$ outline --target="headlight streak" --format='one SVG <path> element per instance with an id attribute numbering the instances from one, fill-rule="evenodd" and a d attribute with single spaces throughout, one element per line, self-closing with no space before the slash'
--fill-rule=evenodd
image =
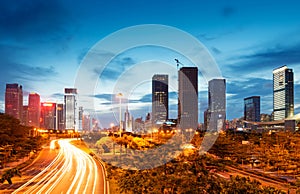
<path id="1" fill-rule="evenodd" d="M 38 174 L 12 193 L 35 193 L 39 194 L 44 193 L 55 193 L 59 192 L 68 193 L 97 193 L 97 186 L 100 180 L 98 174 L 99 171 L 98 166 L 93 158 L 88 154 L 73 145 L 69 142 L 75 139 L 65 139 L 57 141 L 60 147 L 59 152 L 54 160 Z M 106 193 L 106 184 L 104 184 L 104 193 Z M 103 175 L 104 183 L 106 182 L 105 177 Z M 54 142 L 51 142 L 51 145 L 54 145 Z M 104 170 L 102 166 L 100 167 Z"/>
<path id="2" fill-rule="evenodd" d="M 13 192 L 13 194 L 17 193 L 32 183 L 48 171 L 59 159 L 60 158 L 63 156 L 63 152 L 61 151 L 60 151 L 54 160 L 46 167 L 39 173 L 34 177 L 26 183 Z"/>

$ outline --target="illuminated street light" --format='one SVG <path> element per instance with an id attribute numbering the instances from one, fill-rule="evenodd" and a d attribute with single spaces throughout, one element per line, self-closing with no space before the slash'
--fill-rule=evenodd
<path id="1" fill-rule="evenodd" d="M 114 127 L 114 123 L 110 123 L 110 127 L 112 131 Z"/>

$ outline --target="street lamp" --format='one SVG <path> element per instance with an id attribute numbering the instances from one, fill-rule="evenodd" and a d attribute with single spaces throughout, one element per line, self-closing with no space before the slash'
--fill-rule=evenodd
<path id="1" fill-rule="evenodd" d="M 120 132 L 120 138 L 122 135 L 122 120 L 121 105 L 121 100 L 123 96 L 123 94 L 122 93 L 118 93 L 117 96 L 119 99 L 119 118 L 120 128 L 119 126 Z"/>

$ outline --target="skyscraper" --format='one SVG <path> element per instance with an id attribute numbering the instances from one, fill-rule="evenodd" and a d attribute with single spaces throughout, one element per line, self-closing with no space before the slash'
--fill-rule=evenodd
<path id="1" fill-rule="evenodd" d="M 248 121 L 252 121 L 259 122 L 260 120 L 260 96 L 253 96 L 245 98 L 244 99 L 244 120 Z"/>
<path id="2" fill-rule="evenodd" d="M 43 102 L 42 104 L 41 102 L 41 106 L 40 123 L 40 127 L 44 129 L 56 129 L 56 103 L 47 102 Z"/>
<path id="3" fill-rule="evenodd" d="M 77 131 L 78 129 L 79 122 L 78 117 L 79 115 L 77 105 L 77 89 L 75 88 L 65 88 L 65 94 L 64 98 L 65 106 L 65 128 L 67 129 L 71 129 Z"/>
<path id="4" fill-rule="evenodd" d="M 40 95 L 36 93 L 30 93 L 28 97 L 28 124 L 29 126 L 38 127 L 40 126 L 40 114 L 41 110 L 40 105 L 41 105 L 40 100 Z"/>
<path id="5" fill-rule="evenodd" d="M 167 120 L 168 118 L 168 75 L 163 75 L 157 74 L 152 77 L 152 123 L 155 124 L 161 124 Z"/>
<path id="6" fill-rule="evenodd" d="M 22 86 L 15 83 L 13 84 L 6 84 L 5 101 L 5 113 L 12 116 L 17 119 L 19 119 L 22 124 L 23 106 L 23 95 Z"/>
<path id="7" fill-rule="evenodd" d="M 293 71 L 292 69 L 288 69 L 287 66 L 283 66 L 273 70 L 273 102 L 274 120 L 281 120 L 294 115 L 294 86 L 293 75 Z"/>
<path id="8" fill-rule="evenodd" d="M 182 67 L 179 71 L 179 87 L 178 85 L 179 92 L 178 113 L 178 124 L 181 129 L 184 130 L 191 128 L 195 130 L 197 129 L 198 123 L 198 68 L 196 67 Z"/>
<path id="9" fill-rule="evenodd" d="M 208 86 L 208 121 L 209 119 L 208 125 L 208 129 L 211 130 L 216 130 L 218 131 L 224 128 L 225 121 L 226 117 L 226 80 L 224 79 L 213 79 L 209 81 Z"/>
<path id="10" fill-rule="evenodd" d="M 59 130 L 63 130 L 65 129 L 65 125 L 64 112 L 64 105 L 62 104 L 57 104 L 57 120 L 56 118 L 57 125 L 56 123 L 57 127 L 55 127 Z"/>

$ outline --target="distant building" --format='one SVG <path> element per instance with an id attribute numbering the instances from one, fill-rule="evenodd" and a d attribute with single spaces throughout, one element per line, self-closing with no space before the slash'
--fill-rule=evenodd
<path id="1" fill-rule="evenodd" d="M 30 93 L 28 97 L 28 125 L 30 126 L 37 127 L 37 129 L 40 125 L 40 116 L 41 110 L 40 105 L 41 107 L 40 99 L 40 95 L 36 93 Z"/>
<path id="2" fill-rule="evenodd" d="M 47 129 L 56 129 L 56 103 L 48 102 L 42 102 L 41 105 L 40 123 L 40 128 Z"/>
<path id="3" fill-rule="evenodd" d="M 261 121 L 260 116 L 260 96 L 253 96 L 245 98 L 244 99 L 244 120 L 249 121 L 259 122 Z M 247 128 L 247 123 L 246 126 Z"/>
<path id="4" fill-rule="evenodd" d="M 83 124 L 83 130 L 88 131 L 92 130 L 91 129 L 91 124 L 90 115 L 83 115 L 82 126 Z"/>
<path id="5" fill-rule="evenodd" d="M 134 120 L 134 125 L 133 127 L 134 133 L 144 133 L 145 131 L 145 124 L 142 117 L 138 118 Z"/>
<path id="6" fill-rule="evenodd" d="M 94 118 L 92 118 L 92 131 L 98 131 L 100 129 L 98 120 Z"/>
<path id="7" fill-rule="evenodd" d="M 226 115 L 226 80 L 224 79 L 213 79 L 209 81 L 208 90 L 208 111 L 207 116 L 209 121 L 207 125 L 208 129 L 211 130 L 218 130 L 224 129 L 225 125 Z"/>
<path id="8" fill-rule="evenodd" d="M 260 121 L 263 122 L 267 122 L 272 121 L 272 115 L 262 113 L 260 116 Z"/>
<path id="9" fill-rule="evenodd" d="M 207 130 L 209 121 L 209 109 L 207 109 L 204 111 L 204 115 L 202 116 L 204 116 L 204 120 L 203 129 L 206 130 Z"/>
<path id="10" fill-rule="evenodd" d="M 198 68 L 196 67 L 182 67 L 179 71 L 179 83 L 178 87 L 179 91 L 178 114 L 178 124 L 180 128 L 184 130 L 187 129 L 191 128 L 195 130 L 197 129 L 198 123 Z"/>
<path id="11" fill-rule="evenodd" d="M 19 119 L 22 124 L 23 106 L 23 95 L 22 86 L 15 83 L 13 84 L 6 84 L 5 101 L 5 113 L 12 116 L 17 119 Z"/>
<path id="12" fill-rule="evenodd" d="M 129 132 L 133 132 L 133 119 L 130 114 L 128 110 L 128 107 L 127 107 L 125 112 L 124 115 L 124 127 L 123 125 L 124 131 Z"/>
<path id="13" fill-rule="evenodd" d="M 80 108 L 79 106 L 79 111 L 78 115 L 79 113 L 78 119 L 79 123 L 78 124 L 78 130 L 81 131 L 83 130 L 83 122 L 82 124 L 83 120 L 83 113 L 84 111 L 82 106 Z"/>
<path id="14" fill-rule="evenodd" d="M 64 98 L 65 106 L 65 127 L 68 131 L 69 129 L 77 131 L 79 123 L 78 118 L 79 115 L 77 105 L 77 89 L 73 88 L 65 88 L 65 94 Z"/>
<path id="15" fill-rule="evenodd" d="M 22 122 L 23 125 L 28 126 L 28 122 L 29 124 L 28 119 L 28 106 L 23 106 L 23 109 Z"/>
<path id="16" fill-rule="evenodd" d="M 293 70 L 288 68 L 286 67 L 288 66 L 283 66 L 273 70 L 273 104 L 274 116 L 274 120 L 282 120 L 286 118 L 291 117 L 294 115 L 294 87 Z"/>
<path id="17" fill-rule="evenodd" d="M 64 108 L 64 104 L 57 104 L 57 116 L 56 123 L 57 121 L 56 126 L 58 127 L 55 127 L 59 130 L 64 130 L 65 128 L 65 123 Z"/>
<path id="18" fill-rule="evenodd" d="M 168 120 L 168 75 L 155 74 L 152 78 L 152 122 L 153 124 L 157 124 L 159 125 Z"/>

